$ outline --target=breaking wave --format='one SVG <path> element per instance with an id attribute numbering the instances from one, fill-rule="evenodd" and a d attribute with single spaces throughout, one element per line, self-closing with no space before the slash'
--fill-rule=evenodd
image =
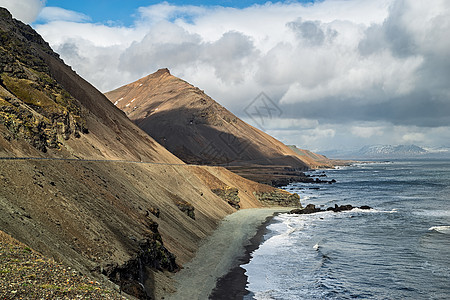
<path id="1" fill-rule="evenodd" d="M 450 234 L 450 226 L 434 226 L 427 229 L 430 231 L 434 231 L 445 234 Z"/>

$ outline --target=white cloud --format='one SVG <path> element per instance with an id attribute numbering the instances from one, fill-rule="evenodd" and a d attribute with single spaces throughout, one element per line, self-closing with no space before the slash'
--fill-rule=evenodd
<path id="1" fill-rule="evenodd" d="M 8 9 L 13 16 L 13 17 L 26 23 L 31 23 L 36 20 L 37 17 L 40 12 L 45 4 L 45 0 L 0 0 L 0 6 Z"/>
<path id="2" fill-rule="evenodd" d="M 266 117 L 264 120 L 264 128 L 267 130 L 300 130 L 313 129 L 320 125 L 317 120 L 294 118 L 270 117 Z M 241 118 L 246 122 L 256 127 L 258 126 L 253 119 L 248 116 Z"/>
<path id="3" fill-rule="evenodd" d="M 426 137 L 423 133 L 411 132 L 404 135 L 403 135 L 402 139 L 402 143 L 407 144 L 411 144 L 418 143 L 420 144 L 424 142 Z"/>
<path id="4" fill-rule="evenodd" d="M 84 14 L 77 12 L 57 7 L 45 7 L 40 13 L 38 19 L 43 22 L 61 21 L 76 22 L 80 22 L 91 21 L 90 17 Z"/>
<path id="5" fill-rule="evenodd" d="M 419 140 L 417 133 L 432 132 L 431 128 L 448 128 L 450 118 L 450 87 L 447 82 L 450 75 L 450 41 L 450 2 L 443 0 L 430 1 L 418 0 L 326 0 L 307 6 L 294 2 L 268 3 L 241 9 L 219 7 L 178 6 L 165 3 L 139 8 L 134 25 L 130 27 L 118 27 L 82 22 L 84 17 L 69 12 L 66 19 L 35 26 L 69 65 L 102 91 L 107 91 L 151 73 L 162 67 L 168 67 L 173 74 L 198 86 L 240 117 L 245 117 L 244 108 L 262 91 L 269 95 L 283 110 L 282 120 L 273 120 L 271 128 L 284 137 L 295 128 L 303 138 L 290 136 L 297 141 L 319 147 L 331 142 L 366 143 L 368 138 L 379 141 Z M 436 144 L 440 137 L 421 139 Z M 313 123 L 317 131 L 306 127 Z M 408 129 L 389 130 L 401 126 Z"/>
<path id="6" fill-rule="evenodd" d="M 351 127 L 351 132 L 352 134 L 358 136 L 356 137 L 367 138 L 365 139 L 371 138 L 374 136 L 380 136 L 384 133 L 383 131 L 383 127 L 379 126 L 375 126 L 371 127 L 367 126 L 353 126 L 355 127 Z"/>

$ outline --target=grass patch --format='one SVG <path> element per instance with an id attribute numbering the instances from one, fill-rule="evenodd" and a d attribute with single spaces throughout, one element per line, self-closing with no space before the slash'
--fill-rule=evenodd
<path id="1" fill-rule="evenodd" d="M 60 111 L 64 109 L 57 107 L 58 105 L 44 93 L 38 89 L 39 85 L 31 80 L 25 79 L 21 79 L 13 78 L 3 74 L 2 77 L 3 82 L 8 90 L 12 92 L 14 95 L 25 103 L 29 105 Z"/>

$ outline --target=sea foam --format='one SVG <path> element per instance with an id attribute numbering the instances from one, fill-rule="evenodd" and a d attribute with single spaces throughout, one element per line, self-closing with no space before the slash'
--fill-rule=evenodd
<path id="1" fill-rule="evenodd" d="M 450 234 L 450 226 L 434 226 L 427 229 L 430 231 L 434 231 L 445 234 Z"/>

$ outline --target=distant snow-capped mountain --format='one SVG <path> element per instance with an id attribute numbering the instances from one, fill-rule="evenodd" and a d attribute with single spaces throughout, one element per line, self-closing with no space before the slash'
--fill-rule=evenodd
<path id="1" fill-rule="evenodd" d="M 351 150 L 333 150 L 320 152 L 330 158 L 342 158 L 365 159 L 373 159 L 418 158 L 446 158 L 450 157 L 450 149 L 446 148 L 433 149 L 420 147 L 416 145 L 368 145 L 359 149 Z"/>
<path id="2" fill-rule="evenodd" d="M 386 156 L 414 156 L 426 154 L 427 150 L 415 145 L 395 145 L 397 146 L 389 145 L 373 145 L 369 146 L 365 146 L 358 151 L 358 154 L 361 156 L 373 157 Z"/>

